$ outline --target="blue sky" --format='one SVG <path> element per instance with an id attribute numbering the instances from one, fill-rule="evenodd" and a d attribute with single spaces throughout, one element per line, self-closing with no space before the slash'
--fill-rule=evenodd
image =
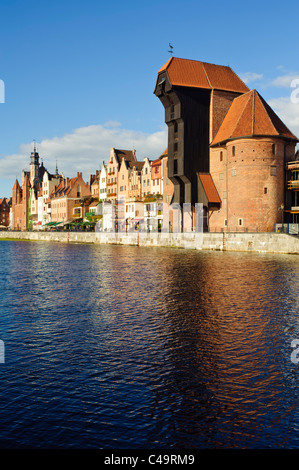
<path id="1" fill-rule="evenodd" d="M 249 2 L 223 1 L 206 2 L 198 1 L 139 1 L 51 0 L 0 0 L 0 79 L 5 83 L 5 103 L 0 103 L 0 197 L 11 196 L 11 189 L 16 177 L 20 180 L 22 168 L 29 169 L 29 158 L 34 138 L 46 168 L 54 172 L 57 159 L 59 170 L 71 177 L 81 169 L 86 179 L 99 168 L 103 159 L 107 161 L 110 147 L 136 148 L 138 158 L 157 158 L 168 145 L 163 106 L 153 94 L 158 69 L 170 58 L 168 43 L 173 43 L 175 56 L 231 66 L 247 83 L 250 88 L 256 88 L 294 133 L 299 134 L 299 104 L 290 103 L 291 81 L 299 76 L 297 15 L 298 3 L 294 1 Z"/>

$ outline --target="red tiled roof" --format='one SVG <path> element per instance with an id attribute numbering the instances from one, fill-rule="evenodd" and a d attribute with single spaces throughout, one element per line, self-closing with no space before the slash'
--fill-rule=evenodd
<path id="1" fill-rule="evenodd" d="M 161 159 L 159 158 L 151 162 L 151 166 L 153 167 L 156 166 L 160 166 L 161 164 Z"/>
<path id="2" fill-rule="evenodd" d="M 199 178 L 201 182 L 206 195 L 209 203 L 221 203 L 221 200 L 218 193 L 211 175 L 208 173 L 198 173 Z"/>
<path id="3" fill-rule="evenodd" d="M 296 136 L 289 131 L 289 130 L 256 90 L 252 90 L 234 99 L 214 139 L 211 144 L 212 146 L 233 139 L 243 137 L 266 136 L 279 136 L 298 141 Z"/>
<path id="4" fill-rule="evenodd" d="M 216 89 L 243 93 L 249 90 L 245 84 L 235 73 L 229 66 L 223 66 L 192 60 L 172 57 L 158 72 L 159 73 L 166 70 L 170 81 L 172 85 L 179 86 L 192 87 L 208 89 Z"/>

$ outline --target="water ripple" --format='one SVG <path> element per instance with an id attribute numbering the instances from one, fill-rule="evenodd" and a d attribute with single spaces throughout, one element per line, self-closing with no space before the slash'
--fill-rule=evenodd
<path id="1" fill-rule="evenodd" d="M 1 297 L 0 338 L 5 342 L 6 362 L 0 366 L 0 447 L 27 448 L 260 448 L 298 447 L 298 368 L 290 360 L 290 342 L 299 335 L 297 320 L 299 268 L 296 257 L 229 253 L 209 253 L 175 249 L 4 242 L 0 243 L 2 265 L 0 271 L 0 293 Z"/>

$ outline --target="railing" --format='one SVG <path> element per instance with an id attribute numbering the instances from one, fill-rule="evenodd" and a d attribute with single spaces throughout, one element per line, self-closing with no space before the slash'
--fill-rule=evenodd
<path id="1" fill-rule="evenodd" d="M 299 170 L 299 161 L 295 161 L 293 162 L 289 162 L 287 165 L 287 169 L 292 170 Z"/>
<path id="2" fill-rule="evenodd" d="M 289 181 L 288 182 L 288 189 L 299 189 L 299 180 L 291 180 Z"/>

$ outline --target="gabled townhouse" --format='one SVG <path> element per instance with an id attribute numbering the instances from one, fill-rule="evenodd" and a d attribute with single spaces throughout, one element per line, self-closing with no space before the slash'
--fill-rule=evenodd
<path id="1" fill-rule="evenodd" d="M 111 147 L 109 161 L 107 165 L 107 174 L 106 178 L 107 180 L 106 184 L 107 188 L 107 199 L 113 202 L 115 202 L 118 197 L 118 172 L 119 172 L 122 160 L 124 159 L 128 162 L 137 162 L 136 154 L 135 150 L 123 150 L 112 148 Z"/>
<path id="2" fill-rule="evenodd" d="M 162 195 L 163 191 L 162 178 L 162 165 L 161 158 L 159 158 L 151 162 L 151 194 L 156 195 Z"/>
<path id="3" fill-rule="evenodd" d="M 42 203 L 43 201 L 42 208 L 42 226 L 45 225 L 51 221 L 51 201 L 49 200 L 49 196 L 52 192 L 55 187 L 59 185 L 60 182 L 63 178 L 63 174 L 60 174 L 59 175 L 57 165 L 55 174 L 51 174 L 50 172 L 46 171 L 44 173 L 42 183 Z"/>
<path id="4" fill-rule="evenodd" d="M 107 198 L 107 185 L 106 187 L 107 179 L 107 171 L 106 167 L 105 162 L 102 162 L 102 166 L 100 172 L 99 192 L 99 197 L 100 201 L 105 201 Z"/>
<path id="5" fill-rule="evenodd" d="M 29 203 L 28 224 L 28 229 L 31 230 L 36 230 L 38 225 L 38 195 L 39 191 L 35 188 L 30 188 L 29 197 Z"/>
<path id="6" fill-rule="evenodd" d="M 144 197 L 150 194 L 151 192 L 151 162 L 147 157 L 145 158 L 144 159 L 144 163 L 142 168 L 141 177 L 141 196 Z"/>
<path id="7" fill-rule="evenodd" d="M 97 198 L 99 199 L 100 191 L 100 170 L 96 170 L 96 172 L 94 175 L 90 175 L 90 189 L 92 197 Z"/>
<path id="8" fill-rule="evenodd" d="M 117 178 L 117 198 L 120 200 L 127 200 L 128 198 L 129 189 L 130 169 L 129 160 L 123 158 L 120 165 Z"/>
<path id="9" fill-rule="evenodd" d="M 42 228 L 44 219 L 43 218 L 44 201 L 43 192 L 43 188 L 41 188 L 38 194 L 37 200 L 38 212 L 37 230 L 41 230 Z M 45 221 L 44 223 L 46 223 Z"/>
<path id="10" fill-rule="evenodd" d="M 140 200 L 142 196 L 141 185 L 142 174 L 142 170 L 144 165 L 144 162 L 129 162 L 129 170 L 130 168 L 129 177 L 128 198 L 132 200 L 133 199 L 135 199 Z"/>
<path id="11" fill-rule="evenodd" d="M 83 220 L 85 215 L 85 206 L 82 200 L 91 196 L 89 183 L 84 181 L 82 176 L 82 172 L 77 172 L 77 176 L 73 178 L 65 178 L 60 181 L 59 185 L 54 188 L 48 199 L 51 203 L 51 222 L 61 222 L 66 223 L 72 221 L 74 217 L 76 220 L 81 219 Z"/>

